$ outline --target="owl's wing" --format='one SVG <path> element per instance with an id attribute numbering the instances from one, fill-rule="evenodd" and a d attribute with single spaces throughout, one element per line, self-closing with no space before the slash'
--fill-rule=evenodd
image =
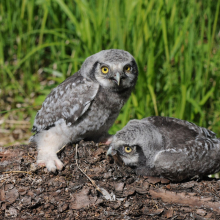
<path id="1" fill-rule="evenodd" d="M 180 180 L 195 176 L 205 175 L 218 172 L 220 168 L 220 139 L 199 138 L 194 140 L 189 141 L 184 144 L 180 144 L 178 148 L 174 146 L 171 148 L 164 150 L 158 152 L 155 157 L 154 163 L 157 169 L 165 176 L 171 179 L 176 180 Z"/>
<path id="2" fill-rule="evenodd" d="M 38 132 L 42 130 L 47 130 L 55 125 L 56 122 L 61 119 L 65 120 L 67 125 L 69 126 L 75 122 L 86 112 L 97 93 L 99 88 L 99 85 L 81 76 L 79 72 L 75 73 L 75 74 L 68 78 L 51 92 L 47 97 L 44 102 L 41 109 L 38 112 L 36 116 L 32 130 L 34 132 Z"/>
<path id="3" fill-rule="evenodd" d="M 151 117 L 146 118 L 146 121 L 148 121 L 156 127 L 165 138 L 167 140 L 169 140 L 169 143 L 173 143 L 177 144 L 186 143 L 184 142 L 189 141 L 193 140 L 198 137 L 205 138 L 215 138 L 216 134 L 213 132 L 205 128 L 201 127 L 198 126 L 193 123 L 187 121 L 174 118 L 170 117 L 153 116 Z"/>

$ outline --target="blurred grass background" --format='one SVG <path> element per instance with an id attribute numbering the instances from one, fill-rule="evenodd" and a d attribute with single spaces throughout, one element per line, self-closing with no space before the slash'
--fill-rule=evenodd
<path id="1" fill-rule="evenodd" d="M 169 116 L 187 120 L 208 128 L 214 131 L 220 138 L 220 8 L 220 0 L 134 0 L 130 1 L 124 0 L 119 1 L 113 0 L 68 0 L 8 0 L 0 2 L 0 120 L 1 132 L 7 135 L 13 134 L 7 145 L 16 140 L 20 143 L 25 142 L 30 135 L 30 130 L 35 116 L 46 96 L 56 86 L 79 69 L 85 58 L 103 49 L 115 48 L 127 50 L 135 57 L 139 67 L 139 76 L 136 88 L 127 103 L 123 108 L 118 118 L 110 132 L 114 133 L 123 127 L 131 118 L 141 118 L 153 115 Z"/>

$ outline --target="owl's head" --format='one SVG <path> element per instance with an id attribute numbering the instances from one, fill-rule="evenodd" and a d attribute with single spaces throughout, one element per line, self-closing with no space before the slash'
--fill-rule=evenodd
<path id="1" fill-rule="evenodd" d="M 157 150 L 157 146 L 160 146 L 162 141 L 162 136 L 158 133 L 156 128 L 146 119 L 138 120 L 135 119 L 128 122 L 128 124 L 121 130 L 117 132 L 114 136 L 109 148 L 107 152 L 107 156 L 113 157 L 115 161 L 119 165 L 123 164 L 134 167 L 138 169 L 149 164 L 152 164 L 153 156 Z"/>
<path id="2" fill-rule="evenodd" d="M 107 153 L 107 156 L 113 157 L 116 163 L 119 165 L 125 164 L 126 165 L 136 167 L 140 165 L 140 163 L 144 165 L 146 161 L 146 159 L 144 155 L 143 149 L 145 142 L 145 140 L 143 132 L 145 130 L 145 126 L 144 125 L 139 123 L 141 121 L 137 120 L 132 120 L 128 122 L 128 123 L 123 129 L 117 132 L 114 136 Z"/>
<path id="3" fill-rule="evenodd" d="M 136 84 L 138 73 L 138 68 L 135 60 L 133 56 L 128 52 L 123 50 L 115 49 L 108 50 L 104 50 L 97 53 L 87 58 L 84 62 L 82 66 L 80 71 L 83 76 L 99 83 L 103 87 L 107 89 L 118 91 L 119 90 L 123 90 L 127 88 L 133 88 Z"/>

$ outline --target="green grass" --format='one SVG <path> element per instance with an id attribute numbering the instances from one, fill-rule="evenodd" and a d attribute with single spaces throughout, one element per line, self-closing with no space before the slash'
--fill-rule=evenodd
<path id="1" fill-rule="evenodd" d="M 0 74 L 1 78 L 0 91 L 0 109 L 5 118 L 12 116 L 17 119 L 30 118 L 32 124 L 36 112 L 51 89 L 78 70 L 85 58 L 103 49 L 116 48 L 127 50 L 136 58 L 139 68 L 139 76 L 136 88 L 127 103 L 123 108 L 118 118 L 110 132 L 113 133 L 120 129 L 132 118 L 141 118 L 153 115 L 169 116 L 187 120 L 211 129 L 220 137 L 220 12 L 220 0 L 134 0 L 130 1 L 100 0 L 77 0 L 73 1 L 55 0 L 26 0 L 20 1 L 9 0 L 0 2 Z"/>

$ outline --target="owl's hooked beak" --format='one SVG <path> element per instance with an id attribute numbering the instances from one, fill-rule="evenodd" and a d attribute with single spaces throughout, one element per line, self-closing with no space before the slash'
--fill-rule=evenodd
<path id="1" fill-rule="evenodd" d="M 114 77 L 115 80 L 119 87 L 120 81 L 120 75 L 118 71 Z"/>
<path id="2" fill-rule="evenodd" d="M 107 152 L 106 156 L 109 157 L 113 158 L 113 160 L 116 161 L 114 162 L 120 166 L 122 166 L 124 163 L 121 158 L 118 154 L 118 152 L 110 147 Z"/>
<path id="3" fill-rule="evenodd" d="M 111 146 L 108 150 L 106 155 L 109 156 L 113 156 L 117 154 L 117 151 L 113 149 L 112 148 Z"/>

